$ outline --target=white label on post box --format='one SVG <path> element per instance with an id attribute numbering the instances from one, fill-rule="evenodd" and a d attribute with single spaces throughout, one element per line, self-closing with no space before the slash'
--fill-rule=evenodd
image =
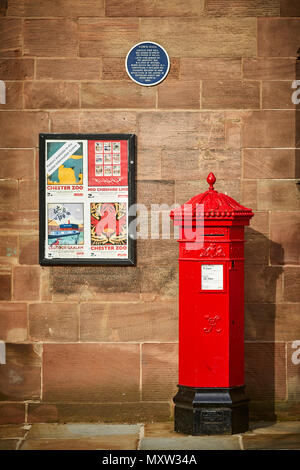
<path id="1" fill-rule="evenodd" d="M 201 284 L 202 290 L 223 290 L 223 265 L 219 264 L 217 265 L 209 264 L 207 265 L 202 265 L 201 270 Z"/>

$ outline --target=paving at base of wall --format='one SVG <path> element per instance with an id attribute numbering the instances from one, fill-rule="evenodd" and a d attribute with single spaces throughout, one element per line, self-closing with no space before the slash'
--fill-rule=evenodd
<path id="1" fill-rule="evenodd" d="M 129 425 L 125 424 L 90 424 L 82 423 L 60 424 L 38 424 L 19 426 L 12 425 L 0 426 L 0 450 L 244 450 L 259 449 L 276 450 L 295 449 L 300 450 L 300 421 L 291 421 L 289 422 L 267 423 L 268 422 L 253 423 L 247 433 L 223 436 L 189 436 L 173 432 L 173 422 L 164 423 L 140 424 Z"/>

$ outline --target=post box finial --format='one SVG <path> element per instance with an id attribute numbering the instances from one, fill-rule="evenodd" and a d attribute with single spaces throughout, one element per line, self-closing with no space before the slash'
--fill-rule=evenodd
<path id="1" fill-rule="evenodd" d="M 207 178 L 207 181 L 210 186 L 209 190 L 214 190 L 214 187 L 213 186 L 216 181 L 216 179 L 215 175 L 211 172 L 211 174 L 210 172 Z"/>

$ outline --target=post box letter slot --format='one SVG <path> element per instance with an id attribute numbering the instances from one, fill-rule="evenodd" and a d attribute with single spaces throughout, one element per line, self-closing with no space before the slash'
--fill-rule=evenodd
<path id="1" fill-rule="evenodd" d="M 218 237 L 216 236 L 221 237 L 219 236 L 223 237 L 225 235 L 223 234 L 209 233 L 203 235 L 206 236 L 211 236 Z"/>
<path id="2" fill-rule="evenodd" d="M 204 265 L 204 263 L 201 267 L 201 286 L 202 290 L 223 290 L 223 264 L 210 264 Z"/>

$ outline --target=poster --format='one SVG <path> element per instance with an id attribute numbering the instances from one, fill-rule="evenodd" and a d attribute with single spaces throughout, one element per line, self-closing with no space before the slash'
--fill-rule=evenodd
<path id="1" fill-rule="evenodd" d="M 201 267 L 201 286 L 202 290 L 223 290 L 223 264 L 210 264 L 204 265 L 204 263 Z"/>
<path id="2" fill-rule="evenodd" d="M 130 233 L 130 223 L 129 208 L 135 201 L 134 181 L 135 147 L 135 136 L 120 134 L 74 135 L 40 134 L 40 265 L 59 264 L 116 264 L 131 265 L 135 263 L 135 245 Z"/>

